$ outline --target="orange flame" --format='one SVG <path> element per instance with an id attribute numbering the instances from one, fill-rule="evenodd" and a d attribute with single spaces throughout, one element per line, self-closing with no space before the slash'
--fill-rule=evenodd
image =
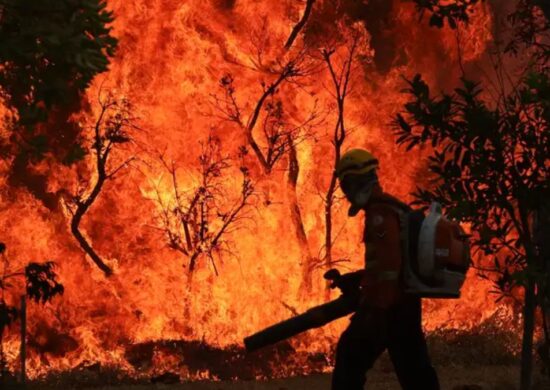
<path id="1" fill-rule="evenodd" d="M 98 362 L 132 370 L 124 355 L 128 345 L 157 340 L 200 340 L 221 348 L 240 343 L 243 337 L 306 308 L 323 302 L 322 270 L 313 272 L 314 287 L 308 295 L 300 294 L 302 255 L 291 223 L 286 188 L 286 159 L 282 159 L 270 174 L 263 174 L 251 153 L 246 157 L 258 195 L 248 217 L 229 236 L 232 251 L 217 262 L 218 277 L 209 261 L 200 262 L 190 290 L 187 285 L 184 255 L 168 248 L 158 218 L 161 211 L 152 199 L 157 194 L 168 203 L 174 200 L 170 177 L 152 151 L 159 151 L 179 165 L 178 178 L 184 192 L 196 186 L 200 143 L 213 133 L 221 140 L 224 153 L 235 157 L 248 138 L 235 123 L 220 119 L 212 99 L 220 94 L 219 80 L 228 73 L 234 78 L 236 100 L 247 118 L 264 89 L 278 77 L 271 71 L 302 48 L 316 54 L 338 32 L 344 37 L 352 31 L 359 31 L 363 42 L 346 105 L 347 136 L 344 148 L 359 146 L 371 149 L 380 161 L 382 186 L 389 192 L 409 202 L 416 184 L 424 183 L 426 151 L 407 152 L 397 149 L 388 123 L 404 102 L 401 77 L 423 72 L 430 84 L 444 90 L 461 75 L 461 65 L 467 67 L 479 61 L 491 39 L 492 20 L 489 5 L 480 5 L 471 22 L 457 32 L 449 29 L 435 30 L 420 22 L 412 5 L 396 1 L 388 16 L 391 23 L 379 33 L 396 45 L 388 71 L 377 71 L 370 27 L 359 20 L 351 21 L 344 6 L 332 8 L 334 2 L 320 1 L 294 47 L 287 54 L 282 46 L 304 9 L 301 2 L 241 0 L 135 1 L 109 0 L 115 14 L 114 33 L 120 40 L 120 49 L 108 73 L 100 76 L 87 94 L 93 108 L 102 87 L 130 100 L 136 108 L 142 131 L 135 133 L 138 148 L 122 151 L 121 159 L 137 154 L 141 163 L 109 183 L 84 219 L 83 230 L 94 247 L 116 271 L 109 280 L 88 260 L 70 235 L 66 212 L 51 212 L 23 189 L 10 188 L 2 198 L 1 222 L 4 227 L 2 241 L 7 243 L 14 267 L 31 260 L 55 259 L 66 290 L 65 296 L 42 309 L 33 304 L 29 310 L 29 368 L 35 377 L 55 369 L 69 369 L 85 362 Z M 297 83 L 282 83 L 277 94 L 289 123 L 302 123 L 315 106 L 319 108 L 319 121 L 296 147 L 300 169 L 297 194 L 309 247 L 314 257 L 322 251 L 324 236 L 323 199 L 318 195 L 326 190 L 332 171 L 333 151 L 330 139 L 336 119 L 330 76 L 325 68 L 314 70 Z M 501 310 L 487 294 L 489 287 L 471 274 L 460 300 L 424 302 L 426 329 L 449 328 L 472 329 Z M 362 268 L 361 219 L 348 220 L 343 200 L 334 207 L 335 258 L 351 259 L 344 266 L 351 269 Z M 344 319 L 295 341 L 297 350 L 327 353 L 346 323 Z M 93 175 L 92 161 L 77 168 L 38 165 L 36 169 L 50 171 L 49 190 L 74 189 L 77 169 Z M 173 368 L 180 363 L 158 352 L 152 359 L 157 371 Z M 8 336 L 7 357 L 15 369 L 18 352 L 17 331 Z M 240 180 L 232 171 L 221 183 L 228 196 L 238 193 Z M 335 55 L 341 60 L 346 50 L 339 48 Z M 196 375 L 179 367 L 183 377 Z M 94 114 L 93 110 L 82 120 L 83 126 Z M 209 377 L 206 371 L 197 376 Z"/>

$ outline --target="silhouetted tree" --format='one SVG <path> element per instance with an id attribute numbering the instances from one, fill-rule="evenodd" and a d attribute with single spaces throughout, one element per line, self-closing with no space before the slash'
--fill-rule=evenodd
<path id="1" fill-rule="evenodd" d="M 486 102 L 481 96 L 481 85 L 464 79 L 454 93 L 433 98 L 428 86 L 418 75 L 410 81 L 406 92 L 412 96 L 403 113 L 396 116 L 397 143 L 407 145 L 407 151 L 417 145 L 430 144 L 435 148 L 430 158 L 429 170 L 435 176 L 433 189 L 416 189 L 416 203 L 426 206 L 432 201 L 439 201 L 448 211 L 449 216 L 470 224 L 473 235 L 471 242 L 475 253 L 481 253 L 493 260 L 491 266 L 484 265 L 480 270 L 489 272 L 488 278 L 492 278 L 497 289 L 508 296 L 514 288 L 521 287 L 525 290 L 522 360 L 522 389 L 530 389 L 534 317 L 537 289 L 546 285 L 547 274 L 535 242 L 533 230 L 533 219 L 537 211 L 550 197 L 548 182 L 550 146 L 550 132 L 548 126 L 550 115 L 550 100 L 546 91 L 550 91 L 550 78 L 545 73 L 527 73 L 509 94 L 500 96 L 497 102 Z"/>
<path id="2" fill-rule="evenodd" d="M 57 275 L 54 270 L 55 264 L 54 262 L 37 263 L 33 262 L 27 264 L 23 270 L 13 271 L 9 270 L 9 263 L 6 253 L 6 245 L 0 241 L 0 258 L 2 262 L 2 273 L 0 276 L 0 385 L 8 375 L 6 358 L 3 349 L 3 338 L 5 330 L 18 319 L 19 312 L 18 308 L 8 303 L 6 299 L 6 291 L 16 289 L 18 279 L 22 279 L 27 296 L 36 302 L 44 304 L 52 300 L 55 296 L 64 294 L 64 286 L 58 282 Z"/>
<path id="3" fill-rule="evenodd" d="M 463 22 L 468 22 L 470 13 L 475 9 L 473 7 L 484 0 L 458 0 L 451 2 L 439 0 L 413 0 L 416 5 L 421 18 L 423 17 L 426 12 L 430 13 L 429 25 L 437 27 L 443 27 L 446 20 L 449 25 L 453 29 L 457 27 L 458 23 Z"/>
<path id="4" fill-rule="evenodd" d="M 285 44 L 285 49 L 289 50 L 306 24 L 311 14 L 315 0 L 306 0 L 306 4 L 302 15 L 300 19 L 293 28 Z"/>
<path id="5" fill-rule="evenodd" d="M 492 92 L 493 99 L 484 97 L 481 85 L 463 78 L 461 87 L 456 89 L 454 94 L 433 98 L 426 83 L 418 76 L 409 82 L 408 92 L 413 98 L 405 107 L 405 113 L 396 116 L 397 142 L 411 148 L 420 144 L 430 143 L 436 148 L 430 159 L 430 169 L 438 181 L 434 190 L 419 189 L 415 195 L 420 204 L 436 199 L 449 208 L 451 215 L 470 224 L 474 232 L 473 247 L 493 260 L 492 266 L 484 266 L 482 276 L 493 279 L 496 289 L 502 296 L 511 295 L 512 290 L 519 287 L 524 288 L 522 362 L 520 388 L 526 390 L 531 389 L 533 336 L 536 306 L 541 308 L 545 319 L 548 308 L 550 263 L 543 255 L 542 243 L 547 239 L 539 237 L 545 230 L 537 226 L 537 221 L 546 220 L 550 196 L 548 184 L 550 133 L 548 127 L 550 100 L 550 44 L 550 7 L 547 2 L 535 0 L 520 0 L 508 18 L 512 35 L 503 50 L 497 47 L 498 60 L 494 69 L 496 90 Z M 478 1 L 461 1 L 451 5 L 435 0 L 415 0 L 420 10 L 433 12 L 429 24 L 441 28 L 445 19 L 453 29 L 460 22 L 467 22 L 469 14 Z M 518 57 L 526 63 L 519 79 L 508 74 L 502 57 L 506 54 Z M 548 324 L 544 321 L 547 352 L 550 346 Z"/>
<path id="6" fill-rule="evenodd" d="M 187 260 L 185 265 L 188 271 L 188 287 L 191 288 L 194 273 L 201 259 L 209 260 L 217 276 L 216 257 L 220 257 L 223 252 L 230 252 L 230 243 L 226 236 L 240 227 L 241 220 L 246 217 L 246 212 L 255 191 L 247 169 L 241 165 L 240 170 L 242 177 L 240 188 L 235 192 L 226 182 L 228 171 L 232 166 L 230 158 L 222 155 L 220 139 L 210 136 L 206 142 L 202 144 L 202 150 L 199 159 L 199 179 L 196 186 L 189 191 L 184 191 L 178 182 L 178 167 L 174 161 L 169 162 L 161 154 L 160 159 L 164 167 L 170 175 L 172 195 L 167 199 L 157 186 L 155 202 L 159 205 L 160 212 L 159 216 L 160 228 L 165 234 L 169 247 L 183 254 Z"/>
<path id="7" fill-rule="evenodd" d="M 290 82 L 306 76 L 308 72 L 302 67 L 303 57 L 289 61 L 280 69 L 276 71 L 275 80 L 271 83 L 262 83 L 263 90 L 257 99 L 251 112 L 247 113 L 239 104 L 237 100 L 233 76 L 229 73 L 221 78 L 220 85 L 223 91 L 223 96 L 213 95 L 214 107 L 222 120 L 233 122 L 242 130 L 246 137 L 249 146 L 254 153 L 265 174 L 270 174 L 276 164 L 291 148 L 291 143 L 295 143 L 298 137 L 303 137 L 302 130 L 306 128 L 316 120 L 318 116 L 315 108 L 302 124 L 290 124 L 286 119 L 282 100 L 275 97 L 280 87 L 284 82 Z M 256 140 L 261 137 L 261 144 Z"/>
<path id="8" fill-rule="evenodd" d="M 333 236 L 333 207 L 336 201 L 337 177 L 335 173 L 336 165 L 340 159 L 345 138 L 347 133 L 345 103 L 352 90 L 351 84 L 358 62 L 364 32 L 360 29 L 351 28 L 348 37 L 338 46 L 321 50 L 321 56 L 326 65 L 326 69 L 330 76 L 331 84 L 331 94 L 334 98 L 336 103 L 336 120 L 331 141 L 333 148 L 333 160 L 331 176 L 327 190 L 323 197 L 324 206 L 325 228 L 324 255 L 319 259 L 320 265 L 327 269 L 333 268 L 336 262 L 333 256 L 333 246 L 335 238 Z M 330 283 L 327 283 L 326 294 L 329 299 Z M 337 55 L 334 54 L 341 50 L 345 52 Z M 338 57 L 337 61 L 332 57 Z"/>
<path id="9" fill-rule="evenodd" d="M 247 144 L 252 150 L 265 175 L 270 175 L 277 163 L 286 158 L 288 162 L 287 193 L 291 217 L 301 254 L 300 264 L 303 272 L 300 293 L 308 293 L 313 285 L 311 275 L 315 261 L 311 252 L 300 209 L 297 193 L 297 186 L 300 168 L 296 149 L 300 142 L 310 137 L 311 130 L 322 121 L 315 102 L 313 108 L 306 115 L 304 120 L 298 123 L 294 120 L 290 120 L 286 112 L 280 90 L 284 84 L 301 85 L 311 74 L 315 66 L 305 51 L 298 50 L 282 65 L 270 68 L 264 65 L 262 36 L 267 33 L 264 28 L 257 38 L 255 66 L 275 80 L 269 84 L 262 82 L 262 91 L 254 102 L 252 112 L 248 112 L 238 103 L 234 78 L 229 73 L 220 80 L 223 96 L 213 95 L 214 107 L 219 118 L 234 123 L 246 136 Z"/>
<path id="10" fill-rule="evenodd" d="M 0 145 L 0 156 L 12 158 L 11 183 L 25 186 L 49 207 L 54 207 L 58 200 L 47 193 L 45 177 L 29 169 L 29 164 L 48 157 L 56 161 L 69 164 L 83 157 L 82 146 L 79 142 L 79 126 L 70 122 L 70 116 L 81 109 L 82 94 L 96 75 L 108 70 L 109 58 L 113 56 L 118 41 L 111 35 L 110 24 L 113 20 L 112 13 L 106 10 L 106 0 L 0 0 L 0 98 L 11 111 L 9 117 L 3 118 L 12 132 L 4 145 Z"/>
<path id="11" fill-rule="evenodd" d="M 114 150 L 132 141 L 131 132 L 137 129 L 136 120 L 133 114 L 133 109 L 128 100 L 115 98 L 110 92 L 102 97 L 100 92 L 99 100 L 99 112 L 92 129 L 92 135 L 88 140 L 92 154 L 94 173 L 86 177 L 79 173 L 77 191 L 65 200 L 71 219 L 70 225 L 71 231 L 81 247 L 97 266 L 108 276 L 112 275 L 112 270 L 97 253 L 81 231 L 80 226 L 82 219 L 97 199 L 103 189 L 106 182 L 112 179 L 133 161 L 134 156 L 116 164 L 112 164 L 111 157 Z"/>

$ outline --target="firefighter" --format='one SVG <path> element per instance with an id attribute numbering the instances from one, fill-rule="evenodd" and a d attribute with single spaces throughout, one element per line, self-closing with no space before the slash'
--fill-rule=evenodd
<path id="1" fill-rule="evenodd" d="M 437 374 L 431 364 L 421 324 L 421 298 L 404 294 L 400 281 L 400 272 L 402 260 L 401 249 L 399 211 L 409 211 L 410 207 L 382 190 L 377 177 L 378 161 L 370 152 L 362 149 L 352 149 L 343 155 L 336 167 L 336 173 L 342 190 L 351 205 L 348 214 L 354 216 L 364 209 L 366 216 L 364 239 L 366 247 L 365 260 L 365 269 L 361 271 L 357 288 L 361 290 L 358 309 L 352 317 L 348 327 L 341 336 L 336 349 L 336 359 L 332 382 L 332 390 L 363 390 L 366 379 L 366 373 L 383 351 L 387 349 L 402 388 L 406 390 L 430 390 L 439 389 Z M 333 286 L 341 287 L 336 280 Z"/>

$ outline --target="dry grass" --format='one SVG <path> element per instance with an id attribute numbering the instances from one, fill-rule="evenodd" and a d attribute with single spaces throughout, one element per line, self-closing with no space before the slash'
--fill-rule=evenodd
<path id="1" fill-rule="evenodd" d="M 220 382 L 207 382 L 167 385 L 160 384 L 154 385 L 143 385 L 94 388 L 104 390 L 230 390 L 330 390 L 330 375 L 319 374 L 310 376 L 276 380 L 263 382 L 255 381 Z M 447 367 L 438 369 L 443 390 L 482 390 L 512 390 L 517 389 L 516 383 L 519 376 L 519 369 L 514 366 L 488 366 L 475 369 L 462 367 Z M 376 369 L 368 379 L 367 386 L 368 390 L 399 390 L 400 388 L 393 372 L 386 372 Z M 542 382 L 539 378 L 532 390 L 550 390 L 550 381 Z"/>
<path id="2" fill-rule="evenodd" d="M 63 385 L 63 389 L 128 390 L 326 390 L 330 389 L 330 374 L 317 374 L 304 377 L 299 377 L 266 381 L 245 381 L 203 382 L 168 384 L 140 384 L 132 385 L 88 387 Z M 442 390 L 513 390 L 518 388 L 519 367 L 515 365 L 506 365 L 466 366 L 459 365 L 453 366 L 436 367 L 440 378 Z M 366 388 L 370 390 L 399 390 L 400 388 L 389 360 L 384 356 L 376 365 L 368 377 Z M 538 374 L 535 377 L 535 385 L 533 390 L 550 390 L 550 381 Z M 39 389 L 44 390 L 59 388 L 58 386 L 51 387 L 42 384 L 34 386 L 28 386 L 27 390 Z"/>
<path id="3" fill-rule="evenodd" d="M 473 333 L 467 333 L 450 331 L 432 333 L 427 339 L 434 365 L 438 372 L 443 390 L 513 390 L 518 388 L 519 371 L 518 357 L 508 349 L 510 345 L 518 345 L 517 337 L 488 326 Z M 27 384 L 26 390 L 57 390 L 84 389 L 107 390 L 151 390 L 155 389 L 176 390 L 330 390 L 330 374 L 315 374 L 306 376 L 262 381 L 244 380 L 232 381 L 181 383 L 169 383 L 179 381 L 179 376 L 171 373 L 155 378 L 157 385 L 146 375 L 140 379 L 130 377 L 116 369 L 110 369 L 97 364 L 61 373 L 53 373 L 39 382 Z M 153 346 L 166 349 L 170 345 L 175 345 L 171 351 L 178 356 L 194 356 L 196 361 L 202 364 L 191 368 L 201 370 L 207 367 L 219 378 L 253 378 L 259 373 L 265 377 L 271 376 L 265 368 L 281 365 L 291 367 L 293 371 L 299 373 L 305 360 L 300 360 L 289 346 L 282 345 L 261 355 L 248 356 L 238 349 L 232 350 L 216 350 L 203 345 L 167 343 Z M 400 390 L 390 359 L 387 354 L 383 354 L 367 377 L 367 386 L 368 390 Z M 540 373 L 541 364 L 537 362 L 534 378 L 534 390 L 550 390 L 550 381 Z M 137 365 L 152 347 L 147 345 L 138 347 L 138 353 L 129 356 L 131 362 Z M 328 362 L 324 359 L 310 359 L 308 366 L 316 362 L 318 371 Z M 258 366 L 264 369 L 257 371 Z"/>

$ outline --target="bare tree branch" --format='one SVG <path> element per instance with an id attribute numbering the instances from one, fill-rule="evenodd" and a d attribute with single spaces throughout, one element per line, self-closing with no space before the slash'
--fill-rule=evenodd
<path id="1" fill-rule="evenodd" d="M 320 61 L 314 62 L 312 57 L 307 56 L 305 51 L 294 54 L 291 60 L 274 60 L 279 65 L 266 68 L 263 63 L 263 56 L 265 47 L 266 19 L 260 34 L 256 34 L 254 42 L 257 50 L 257 59 L 252 60 L 261 71 L 275 76 L 273 81 L 269 84 L 262 83 L 263 90 L 247 115 L 237 102 L 234 80 L 230 74 L 221 78 L 220 85 L 224 91 L 224 97 L 213 96 L 215 110 L 224 120 L 228 120 L 236 124 L 246 137 L 246 145 L 241 148 L 243 156 L 248 153 L 247 147 L 251 148 L 265 176 L 271 174 L 277 163 L 286 158 L 288 165 L 287 197 L 289 202 L 291 218 L 301 252 L 302 282 L 300 293 L 309 292 L 311 284 L 312 259 L 297 196 L 297 186 L 299 171 L 299 164 L 296 148 L 299 143 L 311 136 L 311 129 L 322 123 L 316 102 L 311 111 L 305 118 L 291 119 L 284 109 L 284 104 L 277 94 L 281 86 L 290 84 L 295 88 L 304 89 L 310 76 L 318 71 Z"/>
<path id="2" fill-rule="evenodd" d="M 163 155 L 159 156 L 161 163 L 170 174 L 171 180 L 173 203 L 167 205 L 162 199 L 161 194 L 157 191 L 155 202 L 159 205 L 161 229 L 165 233 L 169 247 L 181 253 L 187 258 L 188 277 L 190 287 L 193 275 L 199 262 L 203 258 L 211 260 L 215 273 L 219 273 L 214 259 L 219 256 L 222 247 L 227 241 L 226 236 L 238 227 L 239 222 L 248 206 L 254 193 L 254 188 L 245 168 L 240 168 L 243 177 L 239 194 L 232 201 L 229 195 L 230 191 L 223 183 L 225 172 L 232 166 L 229 158 L 221 155 L 221 147 L 220 140 L 211 136 L 202 146 L 202 152 L 199 158 L 199 169 L 200 179 L 198 185 L 185 195 L 181 191 L 177 176 L 177 168 L 174 162 L 168 163 Z"/>
<path id="3" fill-rule="evenodd" d="M 333 85 L 334 96 L 337 104 L 337 119 L 334 130 L 332 142 L 334 150 L 333 168 L 335 168 L 341 156 L 341 149 L 346 137 L 345 114 L 345 101 L 349 92 L 349 83 L 351 78 L 353 65 L 360 38 L 358 34 L 354 34 L 349 43 L 347 55 L 340 69 L 336 70 L 332 59 L 335 49 L 324 49 L 321 54 L 325 62 L 331 78 Z M 322 261 L 327 268 L 331 268 L 335 265 L 332 252 L 333 244 L 332 229 L 333 231 L 332 209 L 334 204 L 337 187 L 337 178 L 334 170 L 333 170 L 328 188 L 324 197 L 325 213 L 325 239 L 324 248 L 325 252 Z"/>
<path id="4" fill-rule="evenodd" d="M 228 120 L 238 125 L 246 137 L 248 146 L 252 149 L 265 174 L 269 174 L 279 159 L 288 152 L 289 148 L 285 134 L 290 131 L 297 133 L 302 129 L 290 126 L 283 119 L 282 103 L 273 97 L 283 83 L 307 76 L 310 71 L 304 64 L 305 53 L 299 53 L 295 58 L 284 63 L 275 73 L 278 77 L 271 83 L 266 85 L 262 82 L 263 92 L 256 101 L 248 119 L 244 119 L 242 111 L 237 101 L 233 77 L 229 74 L 224 76 L 220 81 L 220 85 L 224 91 L 224 98 L 212 95 L 214 108 L 224 120 Z M 262 148 L 256 139 L 255 132 L 259 126 L 258 122 L 262 124 L 262 131 L 266 147 Z M 259 120 L 264 109 L 266 113 L 263 120 Z M 317 117 L 317 113 L 312 114 L 311 122 Z"/>
<path id="5" fill-rule="evenodd" d="M 306 5 L 303 16 L 300 20 L 294 27 L 285 45 L 285 49 L 288 50 L 290 49 L 301 30 L 302 30 L 307 22 L 313 8 L 315 0 L 307 0 Z"/>
<path id="6" fill-rule="evenodd" d="M 67 204 L 72 217 L 70 222 L 71 232 L 81 247 L 97 266 L 108 276 L 112 275 L 113 271 L 103 260 L 100 255 L 96 252 L 80 230 L 80 224 L 84 216 L 100 195 L 106 181 L 113 178 L 122 168 L 127 166 L 134 158 L 129 159 L 110 172 L 107 171 L 110 156 L 114 147 L 132 141 L 128 131 L 137 127 L 133 124 L 135 118 L 131 115 L 129 102 L 122 100 L 117 100 L 110 94 L 103 99 L 99 95 L 100 112 L 93 127 L 93 142 L 91 148 L 94 152 L 96 175 L 95 181 L 81 179 L 77 192 Z M 92 188 L 90 192 L 86 193 L 88 188 Z"/>

